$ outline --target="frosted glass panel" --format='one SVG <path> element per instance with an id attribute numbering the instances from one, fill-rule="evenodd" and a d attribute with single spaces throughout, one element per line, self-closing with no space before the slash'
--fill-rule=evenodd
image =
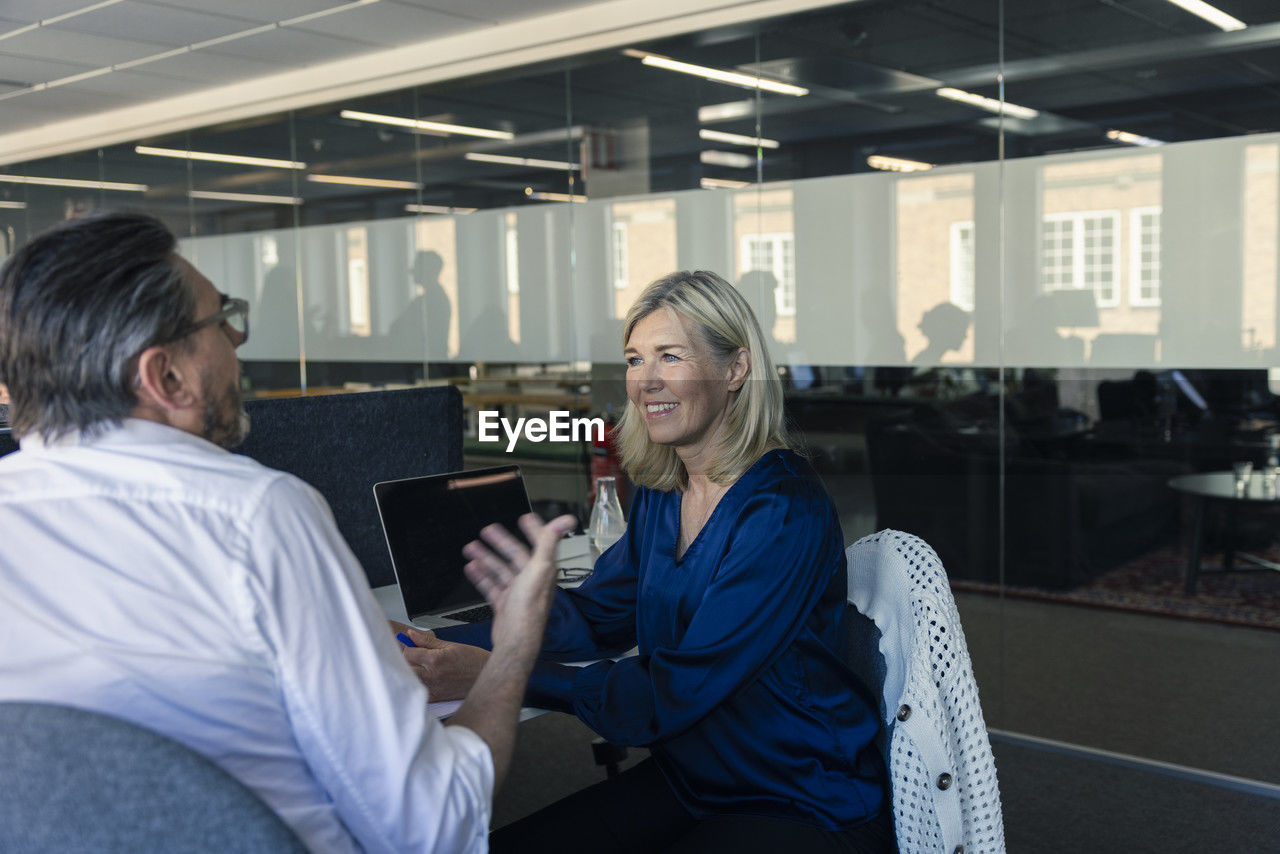
<path id="1" fill-rule="evenodd" d="M 632 198 L 310 227 L 289 231 L 203 237 L 184 241 L 184 250 L 221 288 L 254 304 L 254 336 L 243 352 L 245 359 L 312 359 L 348 361 L 608 361 L 617 358 L 621 319 L 646 282 L 678 266 L 711 268 L 737 282 L 756 310 L 780 362 L 791 364 L 946 365 L 994 366 L 1001 362 L 1013 366 L 1132 368 L 1189 365 L 1227 368 L 1265 366 L 1276 362 L 1280 138 L 1262 135 L 1143 149 L 1029 158 L 996 164 L 941 168 L 920 175 L 864 174 L 767 185 L 749 191 L 697 190 Z M 999 201 L 1006 204 L 1002 249 Z"/>

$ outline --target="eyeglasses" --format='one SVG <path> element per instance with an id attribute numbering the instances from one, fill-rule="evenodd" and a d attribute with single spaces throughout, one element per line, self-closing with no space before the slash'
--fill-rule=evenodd
<path id="1" fill-rule="evenodd" d="M 207 317 L 184 326 L 174 335 L 158 344 L 169 344 L 191 335 L 203 328 L 214 324 L 225 323 L 235 335 L 232 342 L 237 346 L 247 342 L 249 335 L 249 305 L 246 300 L 222 294 L 222 309 Z"/>

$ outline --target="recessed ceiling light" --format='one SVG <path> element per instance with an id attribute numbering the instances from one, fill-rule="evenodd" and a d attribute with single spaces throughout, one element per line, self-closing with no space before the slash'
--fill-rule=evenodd
<path id="1" fill-rule="evenodd" d="M 257 203 L 287 205 L 300 205 L 304 202 L 303 198 L 283 196 L 193 190 L 188 193 L 189 197 L 196 199 L 235 201 L 250 203 Z"/>
<path id="2" fill-rule="evenodd" d="M 579 168 L 576 164 L 569 162 L 474 152 L 468 152 L 464 156 L 467 160 L 507 165 L 513 165 L 537 168 L 542 168 L 563 171 L 575 170 Z"/>
<path id="3" fill-rule="evenodd" d="M 515 136 L 511 132 L 449 123 L 348 110 L 341 110 L 340 117 L 349 119 L 372 122 L 413 129 L 449 134 L 464 135 L 503 140 L 511 140 Z"/>
<path id="4" fill-rule="evenodd" d="M 1034 109 L 964 91 L 950 87 L 944 87 L 936 90 L 935 94 L 941 97 L 971 105 L 998 114 L 1003 113 L 1017 118 L 1032 119 L 1039 115 L 1039 111 Z"/>
<path id="5" fill-rule="evenodd" d="M 400 180 L 368 178 L 355 176 L 345 176 L 325 174 L 310 174 L 306 176 L 308 181 L 319 183 L 335 184 L 376 188 L 416 190 L 420 188 L 419 184 L 415 182 Z"/>
<path id="6" fill-rule="evenodd" d="M 1167 0 L 1171 3 L 1203 19 L 1225 31 L 1232 31 L 1245 29 L 1247 25 L 1243 22 L 1202 0 Z"/>
<path id="7" fill-rule="evenodd" d="M 145 192 L 149 189 L 149 185 L 76 179 L 70 179 L 0 174 L 0 182 L 52 186 L 68 187 L 135 192 Z"/>
<path id="8" fill-rule="evenodd" d="M 447 206 L 423 204 L 407 204 L 403 207 L 407 212 L 423 214 L 467 214 L 475 211 L 477 208 Z"/>
<path id="9" fill-rule="evenodd" d="M 308 168 L 305 162 L 269 158 L 173 149 L 139 145 L 135 147 L 135 152 L 139 154 L 242 165 L 261 166 L 271 168 L 302 170 Z"/>
<path id="10" fill-rule="evenodd" d="M 701 188 L 706 189 L 740 189 L 744 187 L 750 186 L 750 182 L 746 181 L 704 177 L 700 179 Z"/>
<path id="11" fill-rule="evenodd" d="M 0 200 L 0 209 L 6 209 L 21 210 L 26 208 L 27 206 L 25 202 L 20 201 Z"/>
<path id="12" fill-rule="evenodd" d="M 750 89 L 756 89 L 794 96 L 803 96 L 809 94 L 809 90 L 803 87 L 738 72 L 701 66 L 634 49 L 623 50 L 624 55 L 641 59 L 644 65 L 702 77 L 713 81 Z"/>
<path id="13" fill-rule="evenodd" d="M 1110 140 L 1117 142 L 1140 146 L 1152 147 L 1164 145 L 1164 141 L 1158 140 L 1144 136 L 1124 131 L 1112 129 L 1106 132 L 1106 137 Z"/>
<path id="14" fill-rule="evenodd" d="M 934 164 L 906 159 L 880 155 L 872 155 L 867 158 L 868 165 L 879 170 L 899 172 L 906 172 L 925 171 L 933 168 Z"/>
<path id="15" fill-rule="evenodd" d="M 700 161 L 705 164 L 735 168 L 752 168 L 756 163 L 756 159 L 749 155 L 736 152 L 726 152 L 714 150 L 705 150 L 700 153 Z"/>
<path id="16" fill-rule="evenodd" d="M 531 187 L 526 187 L 524 192 L 526 197 L 531 199 L 538 200 L 564 202 L 586 202 L 588 197 L 584 195 L 550 192 L 536 191 Z"/>
<path id="17" fill-rule="evenodd" d="M 777 140 L 766 138 L 760 138 L 718 131 L 704 128 L 699 131 L 700 139 L 750 147 L 758 147 L 777 150 L 781 145 Z"/>

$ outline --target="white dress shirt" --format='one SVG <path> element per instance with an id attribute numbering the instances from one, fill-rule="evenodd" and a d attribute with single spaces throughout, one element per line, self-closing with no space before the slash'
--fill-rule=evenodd
<path id="1" fill-rule="evenodd" d="M 0 700 L 55 702 L 109 713 L 168 735 L 208 757 L 256 791 L 314 851 L 465 852 L 486 850 L 493 789 L 493 760 L 484 742 L 466 727 L 445 727 L 426 713 L 427 694 L 404 662 L 363 574 L 320 495 L 302 481 L 173 428 L 132 418 L 95 438 L 75 437 L 47 445 L 37 437 L 23 438 L 21 450 L 0 459 Z"/>

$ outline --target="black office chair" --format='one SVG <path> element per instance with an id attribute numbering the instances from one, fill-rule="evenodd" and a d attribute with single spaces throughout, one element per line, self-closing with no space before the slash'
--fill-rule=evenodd
<path id="1" fill-rule="evenodd" d="M 306 848 L 288 826 L 248 788 L 212 762 L 179 743 L 144 728 L 107 715 L 57 705 L 9 702 L 0 704 L 0 851 L 38 854 L 79 850 L 105 854 L 132 854 L 161 851 L 176 854 L 216 851 L 220 854 L 306 854 Z"/>

